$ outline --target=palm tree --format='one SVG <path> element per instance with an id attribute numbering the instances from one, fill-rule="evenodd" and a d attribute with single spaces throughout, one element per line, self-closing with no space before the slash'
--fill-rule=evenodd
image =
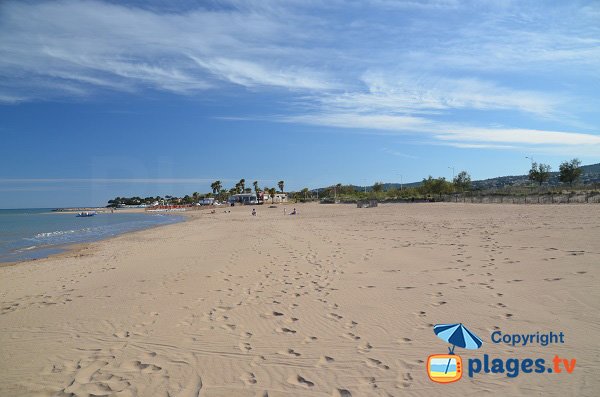
<path id="1" fill-rule="evenodd" d="M 239 184 L 241 188 L 242 193 L 245 189 L 245 179 L 240 179 Z"/>
<path id="2" fill-rule="evenodd" d="M 214 181 L 211 185 L 211 188 L 214 194 L 220 191 L 222 187 L 222 184 L 220 180 L 216 180 L 218 181 Z"/>
<path id="3" fill-rule="evenodd" d="M 254 189 L 256 194 L 258 195 L 259 192 L 258 181 L 255 180 L 253 183 Z"/>
<path id="4" fill-rule="evenodd" d="M 272 205 L 274 202 L 274 198 L 276 193 L 276 189 L 274 188 L 269 188 L 268 191 L 270 196 L 272 200 Z"/>
<path id="5" fill-rule="evenodd" d="M 278 186 L 282 194 L 284 191 L 284 182 L 285 181 L 281 180 L 278 182 Z"/>

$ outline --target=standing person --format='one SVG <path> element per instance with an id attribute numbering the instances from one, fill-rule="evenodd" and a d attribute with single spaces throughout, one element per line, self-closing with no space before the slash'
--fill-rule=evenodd
<path id="1" fill-rule="evenodd" d="M 286 215 L 287 211 L 285 206 L 284 209 L 284 215 Z"/>

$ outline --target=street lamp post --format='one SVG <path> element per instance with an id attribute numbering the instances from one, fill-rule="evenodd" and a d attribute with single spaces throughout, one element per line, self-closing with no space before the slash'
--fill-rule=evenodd
<path id="1" fill-rule="evenodd" d="M 402 192 L 403 188 L 403 175 L 399 172 L 395 172 L 395 174 L 397 174 L 400 178 L 400 189 Z"/>
<path id="2" fill-rule="evenodd" d="M 534 159 L 533 157 L 526 156 L 525 158 L 530 160 L 531 162 L 532 167 L 533 167 Z"/>

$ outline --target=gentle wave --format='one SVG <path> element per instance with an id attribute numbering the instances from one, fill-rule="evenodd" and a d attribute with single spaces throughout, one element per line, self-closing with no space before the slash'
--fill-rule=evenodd
<path id="1" fill-rule="evenodd" d="M 0 262 L 22 260 L 43 257 L 62 249 L 63 246 L 100 240 L 128 232 L 145 229 L 154 226 L 173 223 L 183 220 L 181 216 L 162 214 L 105 214 L 90 218 L 83 218 L 69 217 L 63 214 L 57 215 L 20 213 L 20 217 L 12 216 L 5 232 L 0 229 Z M 7 219 L 0 211 L 0 223 L 7 223 Z"/>
<path id="2" fill-rule="evenodd" d="M 45 238 L 49 237 L 66 235 L 67 234 L 71 234 L 88 230 L 88 231 L 91 229 L 87 228 L 86 229 L 72 230 L 67 230 L 63 231 L 59 230 L 57 231 L 40 233 L 36 234 L 33 238 L 28 239 L 28 240 L 32 240 Z"/>

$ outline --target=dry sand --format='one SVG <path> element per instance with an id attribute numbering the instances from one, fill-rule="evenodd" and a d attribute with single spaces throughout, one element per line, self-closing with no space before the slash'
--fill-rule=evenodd
<path id="1" fill-rule="evenodd" d="M 137 232 L 90 245 L 56 257 L 0 268 L 0 396 L 56 395 L 61 396 L 294 396 L 483 395 L 600 395 L 600 322 L 600 205 L 547 205 L 397 204 L 362 210 L 349 205 L 312 205 L 298 206 L 299 216 L 283 216 L 283 208 L 258 207 L 258 217 L 251 217 L 249 208 L 234 208 L 231 213 L 194 213 L 188 222 Z M 573 374 L 521 374 L 513 379 L 501 374 L 479 374 L 445 386 L 429 381 L 424 364 L 430 354 L 447 352 L 447 344 L 433 335 L 432 324 L 462 322 L 485 341 L 480 351 L 457 349 L 464 359 L 484 357 L 553 359 L 554 355 L 578 359 Z M 496 329 L 509 333 L 564 331 L 564 345 L 515 347 L 490 343 L 490 334 Z"/>

